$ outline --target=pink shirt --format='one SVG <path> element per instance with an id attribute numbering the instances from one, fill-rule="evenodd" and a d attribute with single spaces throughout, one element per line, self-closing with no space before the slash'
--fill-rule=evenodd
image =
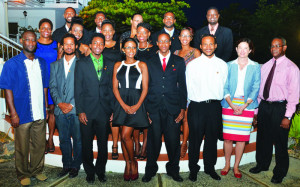
<path id="1" fill-rule="evenodd" d="M 287 102 L 285 117 L 291 117 L 296 110 L 296 106 L 299 102 L 300 85 L 299 68 L 290 60 L 284 55 L 276 60 L 276 66 L 272 82 L 270 89 L 269 97 L 266 101 L 279 101 L 286 100 Z M 261 82 L 259 94 L 258 99 L 259 103 L 263 98 L 263 92 L 266 80 L 273 65 L 275 58 L 273 58 L 263 65 L 261 69 Z"/>
<path id="2" fill-rule="evenodd" d="M 219 24 L 217 23 L 214 27 L 209 24 L 208 25 L 208 29 L 209 27 L 210 34 L 215 35 L 217 29 Z M 212 28 L 214 28 L 213 32 L 212 29 Z"/>

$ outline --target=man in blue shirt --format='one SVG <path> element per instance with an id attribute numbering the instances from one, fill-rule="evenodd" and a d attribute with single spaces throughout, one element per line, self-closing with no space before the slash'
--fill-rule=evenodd
<path id="1" fill-rule="evenodd" d="M 47 178 L 42 172 L 44 164 L 44 153 L 46 141 L 46 121 L 47 115 L 46 111 L 47 105 L 47 90 L 49 79 L 47 71 L 46 61 L 43 59 L 34 55 L 37 43 L 36 34 L 31 31 L 25 31 L 21 37 L 20 42 L 23 46 L 23 51 L 18 55 L 7 61 L 4 65 L 0 79 L 0 88 L 5 90 L 6 101 L 10 112 L 11 122 L 12 127 L 15 129 L 15 165 L 18 179 L 19 179 L 22 185 L 31 185 L 30 177 L 34 177 L 41 181 L 45 181 Z"/>

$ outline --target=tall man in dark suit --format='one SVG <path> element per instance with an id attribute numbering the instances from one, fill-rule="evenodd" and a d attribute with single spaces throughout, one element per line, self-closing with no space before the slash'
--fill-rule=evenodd
<path id="1" fill-rule="evenodd" d="M 105 168 L 107 161 L 107 145 L 109 125 L 109 118 L 112 112 L 111 108 L 112 92 L 111 80 L 112 80 L 113 63 L 108 63 L 104 56 L 102 54 L 105 44 L 105 39 L 103 34 L 95 32 L 91 38 L 91 42 L 89 46 L 92 52 L 90 55 L 77 61 L 75 72 L 75 100 L 76 112 L 79 116 L 82 139 L 82 151 L 83 153 L 82 158 L 85 171 L 87 175 L 86 179 L 88 183 L 93 183 L 95 179 L 95 174 L 97 174 L 100 181 L 105 182 L 106 181 Z M 97 138 L 98 154 L 96 165 L 93 164 L 93 141 L 95 134 Z"/>
<path id="2" fill-rule="evenodd" d="M 180 31 L 176 29 L 175 29 L 174 25 L 176 21 L 176 19 L 174 13 L 170 12 L 166 12 L 164 15 L 163 24 L 164 22 L 164 28 L 161 30 L 156 32 L 152 35 L 151 36 L 151 40 L 154 45 L 157 43 L 158 37 L 160 34 L 164 33 L 169 34 L 171 42 L 171 48 L 170 46 L 171 53 L 172 53 L 177 50 L 181 49 L 181 44 L 179 40 Z"/>
<path id="3" fill-rule="evenodd" d="M 215 55 L 219 58 L 220 58 L 226 62 L 230 59 L 232 53 L 233 43 L 233 38 L 231 29 L 219 25 L 218 20 L 220 16 L 218 9 L 215 7 L 210 7 L 207 11 L 207 15 L 206 15 L 208 23 L 208 26 L 206 26 L 202 28 L 195 33 L 194 42 L 194 47 L 198 48 L 200 51 L 201 37 L 205 34 L 211 34 L 215 36 L 217 41 L 217 46 L 218 46 L 215 52 Z"/>
<path id="4" fill-rule="evenodd" d="M 149 72 L 149 89 L 146 101 L 146 108 L 149 114 L 150 122 L 152 119 L 152 125 L 148 128 L 147 147 L 147 151 L 148 157 L 146 167 L 145 175 L 142 179 L 143 182 L 149 182 L 158 170 L 158 166 L 156 162 L 160 153 L 162 142 L 162 134 L 164 134 L 164 138 L 169 160 L 169 161 L 166 165 L 167 174 L 172 177 L 174 181 L 182 182 L 183 180 L 179 174 L 180 144 L 180 122 L 183 118 L 186 107 L 187 97 L 185 74 L 185 64 L 184 59 L 171 53 L 169 49 L 171 44 L 170 37 L 168 34 L 163 33 L 158 36 L 157 44 L 159 48 L 159 52 L 149 60 L 148 66 Z"/>
<path id="5" fill-rule="evenodd" d="M 56 125 L 59 131 L 60 148 L 62 152 L 62 157 L 63 167 L 62 171 L 58 175 L 58 177 L 62 177 L 69 173 L 69 178 L 73 178 L 77 176 L 82 162 L 82 148 L 80 130 L 80 123 L 76 114 L 74 92 L 74 78 L 76 62 L 77 59 L 75 55 L 75 51 L 78 46 L 77 41 L 74 35 L 70 34 L 66 34 L 62 40 L 62 44 L 64 53 L 64 57 L 55 62 L 51 63 L 50 79 L 49 88 L 51 88 L 50 92 L 54 102 L 55 106 L 54 113 L 56 121 Z M 73 140 L 73 147 L 71 141 L 71 136 Z"/>

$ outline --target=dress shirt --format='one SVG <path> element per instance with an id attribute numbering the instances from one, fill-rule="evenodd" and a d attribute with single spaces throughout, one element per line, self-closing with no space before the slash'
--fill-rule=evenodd
<path id="1" fill-rule="evenodd" d="M 68 73 L 73 62 L 75 58 L 75 54 L 74 56 L 71 60 L 70 58 L 70 61 L 68 61 L 65 59 L 65 55 L 64 58 L 64 63 L 65 77 L 67 78 Z"/>
<path id="2" fill-rule="evenodd" d="M 69 33 L 69 29 L 71 29 L 66 25 L 68 24 L 65 24 L 65 28 Z"/>
<path id="3" fill-rule="evenodd" d="M 27 70 L 29 83 L 30 86 L 29 86 L 31 97 L 30 96 L 32 111 L 33 119 L 34 121 L 42 119 L 44 119 L 44 106 L 43 89 L 43 85 L 41 72 L 40 65 L 38 59 L 31 60 L 29 59 L 25 59 L 24 62 Z"/>
<path id="4" fill-rule="evenodd" d="M 215 35 L 216 31 L 218 28 L 219 24 L 218 23 L 213 27 L 209 24 L 208 25 L 210 33 L 210 34 Z M 212 29 L 213 28 L 214 28 L 213 32 Z"/>
<path id="5" fill-rule="evenodd" d="M 170 50 L 169 53 L 165 56 L 163 56 L 160 52 L 158 53 L 159 55 L 160 60 L 163 67 L 163 58 L 166 58 L 166 65 L 167 65 L 171 54 Z"/>
<path id="6" fill-rule="evenodd" d="M 296 106 L 299 102 L 299 94 L 300 88 L 299 78 L 300 80 L 299 73 L 299 68 L 290 60 L 284 55 L 276 60 L 276 66 L 270 89 L 268 101 L 281 101 L 286 100 L 287 102 L 285 117 L 291 117 L 296 110 Z M 263 65 L 261 69 L 261 82 L 258 100 L 264 99 L 263 95 L 263 91 L 265 86 L 266 80 L 273 65 L 275 61 L 275 58 L 273 58 Z"/>
<path id="7" fill-rule="evenodd" d="M 101 33 L 101 32 L 100 28 L 99 30 L 97 26 L 96 29 L 96 33 Z"/>
<path id="8" fill-rule="evenodd" d="M 168 30 L 164 27 L 165 32 L 169 34 L 170 37 L 172 37 L 174 33 L 175 29 L 173 26 L 173 29 L 170 31 Z"/>
<path id="9" fill-rule="evenodd" d="M 214 55 L 212 58 L 209 58 L 203 54 L 201 56 L 195 59 L 188 64 L 186 70 L 186 81 L 187 85 L 188 99 L 191 101 L 199 102 L 209 100 L 222 100 L 224 92 L 224 86 L 227 78 L 228 72 L 228 68 L 226 62 L 219 58 Z"/>

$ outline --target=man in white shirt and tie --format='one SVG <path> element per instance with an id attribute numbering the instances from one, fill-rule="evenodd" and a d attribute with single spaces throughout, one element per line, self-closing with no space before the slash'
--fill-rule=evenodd
<path id="1" fill-rule="evenodd" d="M 223 98 L 223 91 L 228 72 L 227 64 L 220 58 L 216 57 L 214 53 L 217 47 L 216 38 L 210 34 L 202 36 L 200 47 L 202 51 L 201 56 L 190 62 L 187 67 L 186 72 L 186 81 L 189 101 L 190 101 L 188 113 L 188 119 L 190 132 L 189 137 L 189 147 L 188 151 L 189 155 L 189 165 L 190 173 L 189 178 L 192 182 L 197 180 L 197 174 L 201 167 L 197 164 L 199 160 L 200 148 L 203 138 L 205 135 L 204 152 L 203 150 L 204 168 L 205 173 L 209 175 L 216 180 L 221 180 L 220 176 L 215 172 L 214 165 L 216 164 L 217 156 L 217 142 L 222 126 L 222 108 L 220 102 Z"/>

